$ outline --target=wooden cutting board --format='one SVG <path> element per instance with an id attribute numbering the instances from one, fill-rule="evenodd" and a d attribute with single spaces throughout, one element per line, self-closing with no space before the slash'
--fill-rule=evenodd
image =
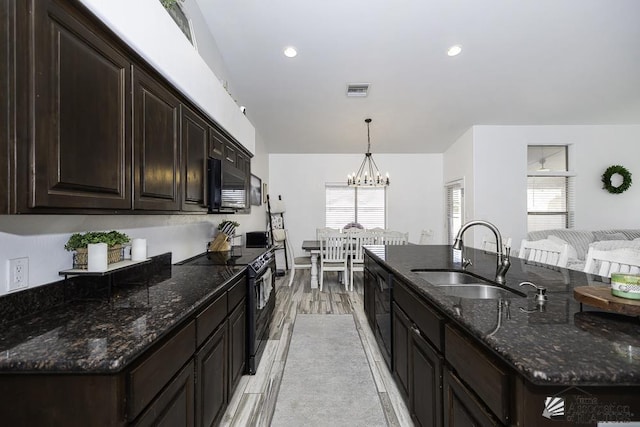
<path id="1" fill-rule="evenodd" d="M 640 315 L 640 300 L 635 300 L 622 298 L 612 295 L 610 287 L 602 287 L 587 286 L 574 288 L 574 296 L 577 301 L 595 307 L 608 310 L 627 315 L 635 316 Z"/>

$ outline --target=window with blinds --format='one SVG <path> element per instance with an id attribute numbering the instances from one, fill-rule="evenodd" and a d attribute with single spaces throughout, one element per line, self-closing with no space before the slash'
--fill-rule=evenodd
<path id="1" fill-rule="evenodd" d="M 448 240 L 448 244 L 453 244 L 456 235 L 459 229 L 461 228 L 463 220 L 464 192 L 463 180 L 457 180 L 445 185 L 446 209 L 446 213 L 447 221 L 446 225 Z"/>
<path id="2" fill-rule="evenodd" d="M 528 231 L 532 231 L 561 228 L 571 228 L 573 224 L 574 198 L 574 176 L 569 172 L 568 163 L 568 146 L 548 146 L 528 146 L 527 208 L 528 212 Z"/>
<path id="3" fill-rule="evenodd" d="M 325 226 L 333 228 L 342 229 L 347 223 L 356 222 L 367 228 L 385 228 L 386 222 L 386 187 L 370 188 L 357 188 L 341 185 L 327 184 L 325 187 L 326 205 Z"/>

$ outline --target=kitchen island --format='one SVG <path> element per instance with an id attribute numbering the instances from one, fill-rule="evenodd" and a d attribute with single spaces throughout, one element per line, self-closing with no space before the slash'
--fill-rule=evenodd
<path id="1" fill-rule="evenodd" d="M 468 393 L 472 402 L 465 407 L 470 420 L 484 419 L 486 424 L 557 425 L 562 420 L 568 422 L 600 420 L 617 421 L 640 420 L 640 323 L 636 317 L 594 311 L 573 299 L 573 288 L 579 286 L 609 286 L 600 279 L 577 271 L 532 265 L 514 257 L 507 278 L 506 286 L 527 296 L 506 292 L 500 297 L 486 299 L 452 296 L 422 277 L 418 270 L 463 270 L 450 246 L 407 245 L 368 248 L 366 265 L 370 272 L 380 267 L 390 277 L 392 330 L 392 372 L 405 393 L 415 420 L 417 407 L 415 391 L 422 385 L 420 380 L 412 381 L 412 366 L 423 359 L 406 330 L 427 343 L 431 352 L 429 374 L 437 387 L 444 387 L 443 403 L 436 402 L 427 417 L 436 421 L 443 419 L 449 426 L 460 412 L 461 390 Z M 497 255 L 465 247 L 465 256 L 473 261 L 467 272 L 493 281 Z M 365 273 L 365 310 L 377 335 L 384 334 L 379 320 L 378 303 L 366 293 L 376 289 L 367 282 L 375 281 L 379 288 L 381 274 Z M 542 306 L 536 302 L 533 287 L 518 287 L 525 280 L 546 288 L 548 299 Z M 579 412 L 569 404 L 580 398 L 584 404 Z M 549 405 L 562 400 L 563 411 Z M 443 413 L 435 414 L 440 407 Z"/>
<path id="2" fill-rule="evenodd" d="M 63 283 L 74 295 L 69 301 L 37 312 L 16 322 L 6 322 L 0 335 L 0 415 L 4 425 L 61 425 L 65 426 L 151 424 L 161 421 L 182 425 L 208 425 L 220 419 L 241 375 L 245 373 L 247 338 L 247 295 L 246 266 L 224 265 L 216 266 L 170 265 L 171 255 L 166 254 L 115 279 L 109 297 L 100 291 L 99 278 L 83 278 L 83 282 Z M 266 249 L 255 249 L 257 257 Z"/>

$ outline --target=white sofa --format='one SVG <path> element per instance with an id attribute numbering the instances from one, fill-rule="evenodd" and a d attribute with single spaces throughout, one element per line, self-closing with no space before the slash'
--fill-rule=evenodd
<path id="1" fill-rule="evenodd" d="M 559 243 L 567 243 L 570 247 L 569 261 L 567 267 L 576 270 L 583 270 L 588 250 L 591 245 L 597 249 L 604 250 L 608 250 L 628 247 L 640 249 L 640 229 L 621 229 L 599 230 L 557 229 L 550 230 L 535 231 L 527 233 L 527 240 L 533 240 L 552 239 Z"/>

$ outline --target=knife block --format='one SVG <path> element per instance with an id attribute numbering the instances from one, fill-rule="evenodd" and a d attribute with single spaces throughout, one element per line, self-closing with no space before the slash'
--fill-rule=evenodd
<path id="1" fill-rule="evenodd" d="M 229 241 L 229 236 L 224 233 L 220 232 L 212 242 L 210 242 L 208 250 L 210 252 L 222 252 L 231 250 L 231 245 Z"/>

